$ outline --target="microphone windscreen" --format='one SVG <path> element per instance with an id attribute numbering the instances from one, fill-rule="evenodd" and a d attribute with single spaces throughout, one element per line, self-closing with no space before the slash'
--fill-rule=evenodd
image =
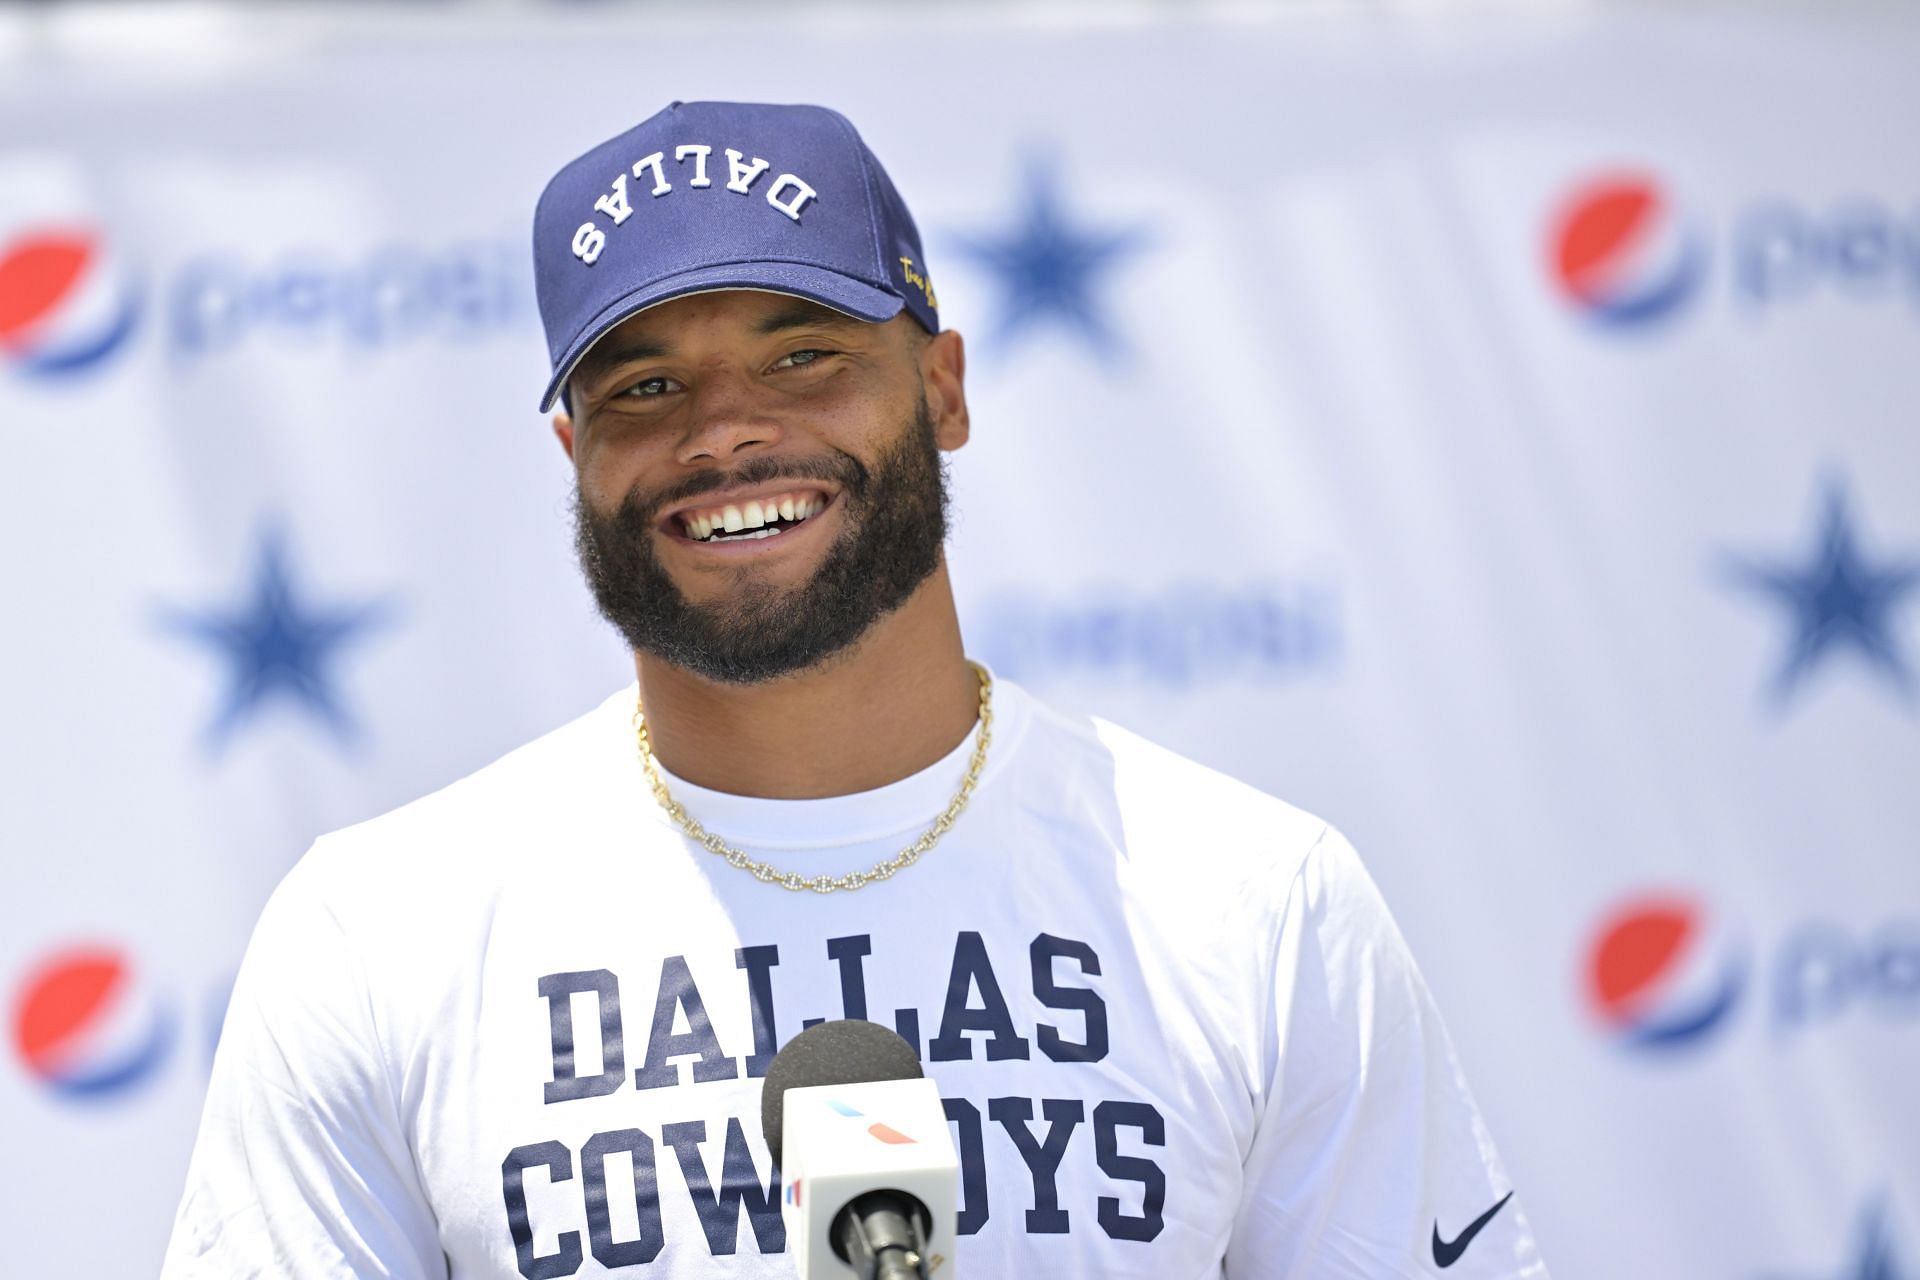
<path id="1" fill-rule="evenodd" d="M 762 1132 L 776 1164 L 781 1161 L 784 1095 L 788 1089 L 922 1078 L 924 1072 L 915 1049 L 890 1028 L 864 1020 L 840 1020 L 825 1022 L 803 1031 L 778 1052 L 762 1083 Z"/>

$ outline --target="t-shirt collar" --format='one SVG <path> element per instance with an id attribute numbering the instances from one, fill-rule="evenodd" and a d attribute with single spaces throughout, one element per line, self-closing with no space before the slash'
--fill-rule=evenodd
<path id="1" fill-rule="evenodd" d="M 963 781 L 980 730 L 977 723 L 964 739 L 936 762 L 900 780 L 872 790 L 818 799 L 771 799 L 734 794 L 698 786 L 674 774 L 656 759 L 661 775 L 671 793 L 702 826 L 732 844 L 763 849 L 796 849 L 838 847 L 924 828 L 946 808 Z M 1007 680 L 996 679 L 993 698 L 994 728 L 986 765 L 975 798 L 1010 754 L 1025 724 L 1025 694 Z M 607 704 L 629 720 L 638 686 L 633 685 Z M 650 803 L 650 808 L 664 824 L 673 822 L 663 810 Z M 636 784 L 645 785 L 636 753 L 633 770 Z M 633 741 L 629 726 L 625 741 Z"/>

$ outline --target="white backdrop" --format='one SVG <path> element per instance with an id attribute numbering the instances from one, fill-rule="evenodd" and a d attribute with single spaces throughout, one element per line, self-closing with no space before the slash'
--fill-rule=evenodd
<path id="1" fill-rule="evenodd" d="M 5 539 L 0 925 L 0 1204 L 10 1275 L 138 1276 L 156 1268 L 183 1172 L 225 988 L 260 903 L 310 838 L 429 790 L 591 705 L 628 675 L 570 563 L 566 465 L 534 407 L 545 373 L 526 250 L 533 197 L 557 165 L 678 97 L 824 102 L 856 121 L 918 214 L 945 320 L 970 338 L 975 440 L 958 459 L 955 570 L 971 649 L 1048 696 L 1105 714 L 1337 821 L 1357 841 L 1419 953 L 1557 1276 L 1820 1280 L 1914 1275 L 1920 1259 L 1920 355 L 1920 25 L 1908 19 L 1589 14 L 1104 20 L 864 11 L 639 17 L 586 10 L 461 24 L 340 10 L 262 18 L 121 12 L 68 29 L 0 13 L 0 523 Z"/>

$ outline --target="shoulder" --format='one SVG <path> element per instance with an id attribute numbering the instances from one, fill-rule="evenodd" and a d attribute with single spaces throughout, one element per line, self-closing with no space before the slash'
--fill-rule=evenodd
<path id="1" fill-rule="evenodd" d="M 1262 899 L 1292 884 L 1316 849 L 1340 838 L 1325 819 L 1102 718 L 1059 709 L 1026 694 L 1030 706 L 1028 755 L 1044 755 L 1048 772 L 1064 769 L 1083 806 L 1100 813 L 1129 863 L 1140 873 L 1161 873 L 1208 882 L 1227 891 L 1237 884 L 1262 886 Z"/>
<path id="2" fill-rule="evenodd" d="M 591 710 L 448 785 L 383 814 L 322 836 L 288 875 L 283 892 L 342 904 L 394 899 L 418 912 L 433 900 L 492 888 L 531 852 L 532 842 L 547 850 L 565 846 L 568 826 L 590 822 L 592 797 L 605 797 L 604 777 L 632 759 L 622 753 L 631 689 L 616 693 Z"/>

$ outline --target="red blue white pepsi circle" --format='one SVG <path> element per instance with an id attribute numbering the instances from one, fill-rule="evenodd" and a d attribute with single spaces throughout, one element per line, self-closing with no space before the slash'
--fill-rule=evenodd
<path id="1" fill-rule="evenodd" d="M 1745 975 L 1733 947 L 1710 927 L 1705 912 L 1696 903 L 1677 897 L 1647 897 L 1624 904 L 1602 921 L 1589 951 L 1586 974 L 1587 994 L 1592 1011 L 1624 1042 L 1638 1046 L 1667 1047 L 1688 1044 L 1709 1032 L 1727 1016 L 1738 1000 Z"/>
<path id="2" fill-rule="evenodd" d="M 60 375 L 79 372 L 106 358 L 128 337 L 136 318 L 136 301 L 125 277 L 109 263 L 104 238 L 91 228 L 64 226 L 28 229 L 0 242 L 0 350 L 14 367 L 34 375 Z"/>
<path id="3" fill-rule="evenodd" d="M 1551 270 L 1563 295 L 1592 319 L 1608 325 L 1631 326 L 1664 316 L 1692 293 L 1702 274 L 1705 250 L 1654 180 L 1640 176 L 1610 176 L 1582 185 L 1563 206 L 1550 237 Z"/>
<path id="4" fill-rule="evenodd" d="M 175 1030 L 172 1018 L 157 1000 L 142 988 L 124 954 L 112 947 L 77 947 L 55 954 L 29 973 L 17 990 L 12 1029 L 14 1050 L 29 1072 L 55 1091 L 72 1097 L 93 1097 L 117 1092 L 146 1078 L 170 1050 Z"/>

